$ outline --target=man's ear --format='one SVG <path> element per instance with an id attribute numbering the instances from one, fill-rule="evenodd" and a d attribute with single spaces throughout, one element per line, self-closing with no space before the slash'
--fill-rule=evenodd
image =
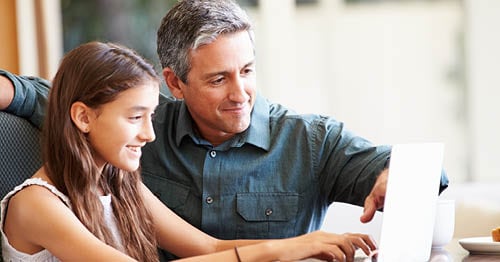
<path id="1" fill-rule="evenodd" d="M 82 102 L 78 101 L 74 102 L 71 106 L 70 112 L 70 116 L 72 120 L 76 127 L 82 131 L 84 133 L 89 133 L 91 128 L 90 121 L 91 123 L 91 115 L 94 111 Z"/>
<path id="2" fill-rule="evenodd" d="M 168 67 L 163 69 L 163 75 L 167 85 L 171 93 L 175 98 L 179 99 L 183 99 L 183 95 L 182 86 L 180 86 L 184 84 L 179 77 L 175 74 L 171 68 Z"/>

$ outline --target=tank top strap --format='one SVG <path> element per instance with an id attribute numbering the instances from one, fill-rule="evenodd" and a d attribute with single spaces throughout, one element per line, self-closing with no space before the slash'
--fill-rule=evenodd
<path id="1" fill-rule="evenodd" d="M 57 196 L 71 209 L 71 203 L 68 197 L 57 189 L 57 188 L 41 178 L 30 178 L 26 180 L 21 184 L 17 186 L 10 192 L 6 195 L 2 201 L 7 200 L 12 196 L 23 189 L 24 188 L 32 185 L 36 185 L 44 187 L 48 189 L 54 194 Z"/>

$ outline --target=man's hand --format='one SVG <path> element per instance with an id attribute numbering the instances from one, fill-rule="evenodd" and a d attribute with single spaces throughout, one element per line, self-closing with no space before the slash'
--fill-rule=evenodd
<path id="1" fill-rule="evenodd" d="M 377 179 L 370 193 L 365 200 L 364 205 L 364 211 L 360 219 L 361 222 L 364 223 L 370 222 L 373 218 L 375 214 L 376 210 L 383 207 L 386 193 L 387 182 L 388 178 L 388 168 L 385 168 L 381 173 Z"/>
<path id="2" fill-rule="evenodd" d="M 11 82 L 8 78 L 5 77 L 0 75 L 0 110 L 3 110 L 9 106 L 14 96 L 14 88 Z"/>

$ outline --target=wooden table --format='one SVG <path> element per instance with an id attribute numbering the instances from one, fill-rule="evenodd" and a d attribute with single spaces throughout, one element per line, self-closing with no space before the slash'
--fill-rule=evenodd
<path id="1" fill-rule="evenodd" d="M 431 256 L 429 262 L 480 262 L 500 262 L 500 255 L 472 255 L 459 244 L 458 241 L 460 239 L 453 239 L 449 244 L 442 249 L 432 249 Z M 300 262 L 321 262 L 321 260 L 313 259 L 305 259 Z M 367 259 L 357 258 L 356 261 L 367 261 Z M 358 251 L 362 258 L 363 253 L 358 250 Z"/>

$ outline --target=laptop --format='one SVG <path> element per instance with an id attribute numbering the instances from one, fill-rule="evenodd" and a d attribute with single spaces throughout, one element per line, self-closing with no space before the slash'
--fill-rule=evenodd
<path id="1" fill-rule="evenodd" d="M 334 207 L 338 210 L 333 211 L 330 218 L 327 213 L 322 229 L 328 231 L 336 233 L 353 232 L 359 232 L 371 234 L 378 242 L 378 253 L 376 261 L 388 262 L 403 261 L 415 262 L 426 261 L 430 259 L 433 232 L 442 166 L 444 147 L 443 143 L 417 143 L 413 144 L 395 144 L 392 149 L 388 181 L 383 213 L 378 211 L 373 221 L 367 225 L 357 221 L 363 209 L 359 207 L 350 207 L 352 213 L 357 209 L 357 216 L 350 215 L 347 219 L 352 221 L 335 225 L 340 220 L 347 220 L 341 210 L 348 210 L 343 204 L 334 203 L 330 208 Z M 372 258 L 367 258 L 363 255 L 356 257 L 356 261 L 372 261 Z M 357 229 L 353 223 L 358 225 Z"/>
<path id="2" fill-rule="evenodd" d="M 439 188 L 444 150 L 444 145 L 440 143 L 421 143 L 417 144 L 399 144 L 392 147 L 391 159 L 382 223 L 378 255 L 377 261 L 428 261 L 430 258 L 437 200 L 439 193 Z"/>

